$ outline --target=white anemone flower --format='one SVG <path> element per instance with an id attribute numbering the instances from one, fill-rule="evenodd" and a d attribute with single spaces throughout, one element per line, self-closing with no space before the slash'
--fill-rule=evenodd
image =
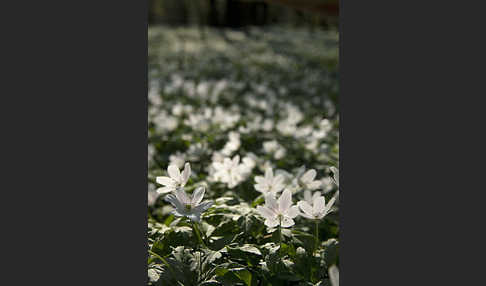
<path id="1" fill-rule="evenodd" d="M 174 194 L 170 194 L 165 197 L 165 200 L 172 204 L 176 208 L 172 212 L 175 216 L 182 217 L 184 216 L 195 222 L 200 222 L 201 214 L 211 207 L 214 203 L 211 201 L 207 201 L 201 202 L 204 196 L 205 192 L 205 187 L 197 187 L 190 198 L 183 189 L 179 189 L 175 190 Z"/>
<path id="2" fill-rule="evenodd" d="M 314 190 L 320 187 L 321 186 L 321 182 L 315 179 L 317 172 L 313 169 L 309 169 L 309 170 L 302 174 L 302 173 L 297 176 L 297 184 L 305 189 L 310 190 Z M 304 170 L 306 169 L 302 169 L 300 170 Z"/>
<path id="3" fill-rule="evenodd" d="M 274 176 L 272 168 L 267 168 L 265 172 L 265 176 L 256 176 L 255 179 L 256 184 L 254 186 L 256 190 L 264 194 L 271 194 L 275 196 L 278 192 L 282 191 L 285 187 L 284 180 L 285 179 L 283 175 L 279 174 L 279 175 Z"/>
<path id="4" fill-rule="evenodd" d="M 190 176 L 191 172 L 191 168 L 189 163 L 185 163 L 184 169 L 182 174 L 179 169 L 176 165 L 169 165 L 167 169 L 167 174 L 168 172 L 169 177 L 163 176 L 156 177 L 156 182 L 159 184 L 164 185 L 164 187 L 158 188 L 157 191 L 160 194 L 169 193 L 179 188 L 183 188 L 186 184 Z"/>
<path id="5" fill-rule="evenodd" d="M 327 205 L 323 196 L 313 196 L 313 201 L 312 205 L 305 201 L 299 201 L 297 204 L 302 211 L 301 215 L 309 219 L 320 219 L 324 218 L 327 214 L 331 212 L 331 209 L 335 201 L 335 197 L 331 198 Z"/>
<path id="6" fill-rule="evenodd" d="M 320 195 L 322 194 L 318 191 L 314 192 L 315 193 L 311 195 L 311 191 L 307 190 L 305 191 L 304 192 L 304 201 L 305 201 L 310 205 L 312 205 L 316 197 L 322 196 Z"/>
<path id="7" fill-rule="evenodd" d="M 277 200 L 273 195 L 269 194 L 265 197 L 265 206 L 257 206 L 257 212 L 265 218 L 265 225 L 270 228 L 275 227 L 279 225 L 282 227 L 292 227 L 295 223 L 293 219 L 294 218 L 299 215 L 299 209 L 297 205 L 292 206 L 292 194 L 289 190 L 285 190 L 282 194 Z"/>
<path id="8" fill-rule="evenodd" d="M 224 158 L 223 162 L 213 162 L 211 166 L 213 170 L 213 180 L 221 182 L 226 183 L 231 190 L 233 188 L 245 180 L 249 174 L 250 170 L 246 164 L 240 164 L 240 157 L 241 156 L 237 155 L 232 158 Z"/>

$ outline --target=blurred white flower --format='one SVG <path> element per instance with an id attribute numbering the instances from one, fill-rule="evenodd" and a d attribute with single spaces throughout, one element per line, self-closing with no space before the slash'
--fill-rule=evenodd
<path id="1" fill-rule="evenodd" d="M 333 179 L 330 177 L 325 177 L 320 180 L 321 182 L 321 188 L 322 188 L 324 193 L 327 193 L 331 191 L 335 186 Z"/>
<path id="2" fill-rule="evenodd" d="M 237 132 L 232 132 L 234 131 L 230 132 L 228 136 L 229 138 L 229 140 L 225 145 L 221 151 L 222 154 L 226 156 L 229 156 L 239 149 L 239 148 L 241 144 L 240 138 L 240 134 Z"/>
<path id="3" fill-rule="evenodd" d="M 148 206 L 153 206 L 155 203 L 159 195 L 155 190 L 155 189 L 154 185 L 150 184 L 149 183 L 148 194 Z"/>
<path id="4" fill-rule="evenodd" d="M 275 140 L 270 140 L 272 141 L 267 141 L 263 142 L 263 148 L 265 153 L 273 155 L 274 159 L 278 160 L 282 158 L 286 155 L 286 149 Z"/>
<path id="5" fill-rule="evenodd" d="M 229 188 L 233 188 L 246 179 L 249 173 L 248 167 L 244 164 L 240 164 L 240 156 L 236 154 L 232 159 L 228 158 L 224 158 L 223 162 L 213 162 L 212 167 L 214 171 L 213 175 L 213 179 L 216 181 L 222 182 L 227 184 Z"/>
<path id="6" fill-rule="evenodd" d="M 271 194 L 275 196 L 276 194 L 277 193 L 283 190 L 285 186 L 284 181 L 284 176 L 282 175 L 278 175 L 274 176 L 272 168 L 268 168 L 265 172 L 265 176 L 256 176 L 255 179 L 256 184 L 254 186 L 256 190 L 266 195 L 267 194 Z"/>
<path id="7" fill-rule="evenodd" d="M 274 126 L 274 121 L 270 119 L 265 119 L 263 122 L 261 127 L 263 130 L 268 132 L 272 130 Z"/>
<path id="8" fill-rule="evenodd" d="M 297 204 L 302 211 L 301 215 L 307 218 L 312 219 L 322 219 L 330 212 L 333 205 L 335 201 L 334 197 L 329 201 L 327 205 L 326 205 L 324 196 L 316 195 L 312 196 L 312 206 L 307 200 L 299 201 Z"/>
<path id="9" fill-rule="evenodd" d="M 277 123 L 276 128 L 281 134 L 288 136 L 292 136 L 296 133 L 297 129 L 297 127 L 294 123 L 290 122 L 287 120 L 282 120 Z"/>
<path id="10" fill-rule="evenodd" d="M 286 189 L 282 194 L 277 200 L 273 195 L 269 194 L 265 197 L 265 206 L 257 206 L 257 211 L 261 216 L 265 218 L 265 225 L 270 228 L 275 227 L 279 225 L 282 227 L 292 227 L 295 223 L 293 219 L 299 215 L 299 210 L 298 206 L 292 206 L 292 193 Z"/>
<path id="11" fill-rule="evenodd" d="M 185 154 L 180 152 L 181 151 L 177 151 L 176 153 L 169 156 L 170 164 L 171 165 L 175 165 L 180 169 L 183 167 L 186 160 L 186 158 Z"/>
<path id="12" fill-rule="evenodd" d="M 217 106 L 212 113 L 212 115 L 211 119 L 213 124 L 218 124 L 221 130 L 226 130 L 233 127 L 239 120 L 241 115 L 237 112 L 235 112 L 225 111 L 221 106 Z"/>
<path id="13" fill-rule="evenodd" d="M 310 190 L 314 190 L 320 187 L 321 186 L 321 182 L 317 180 L 314 180 L 317 174 L 315 170 L 313 169 L 309 169 L 308 171 L 304 172 L 305 171 L 305 167 L 301 167 L 294 182 L 295 183 L 300 187 L 304 189 Z"/>
<path id="14" fill-rule="evenodd" d="M 178 126 L 179 122 L 177 117 L 172 116 L 168 115 L 165 111 L 163 111 L 153 118 L 153 122 L 155 125 L 156 130 L 160 132 L 165 132 L 170 131 L 168 132 L 175 130 Z"/>
<path id="15" fill-rule="evenodd" d="M 176 208 L 171 212 L 176 216 L 180 217 L 184 216 L 187 217 L 193 221 L 198 222 L 200 221 L 201 214 L 208 209 L 213 205 L 213 201 L 206 201 L 201 203 L 204 196 L 205 191 L 205 187 L 197 187 L 190 198 L 183 189 L 179 189 L 175 190 L 174 194 L 170 194 L 165 197 L 165 200 L 172 204 Z"/>
<path id="16" fill-rule="evenodd" d="M 153 80 L 151 81 L 150 82 L 149 87 L 148 98 L 150 103 L 158 107 L 162 105 L 162 98 L 160 94 L 159 93 L 160 89 L 160 85 L 158 81 Z"/>
<path id="17" fill-rule="evenodd" d="M 176 165 L 169 165 L 167 169 L 167 173 L 169 174 L 169 177 L 163 176 L 156 177 L 156 182 L 165 186 L 155 190 L 160 194 L 168 193 L 174 191 L 179 188 L 183 188 L 186 184 L 190 176 L 191 172 L 191 168 L 189 163 L 186 163 L 182 174 L 179 169 Z"/>
<path id="18" fill-rule="evenodd" d="M 210 154 L 211 151 L 208 146 L 207 142 L 204 141 L 193 144 L 191 144 L 186 152 L 186 156 L 189 161 L 197 161 L 201 159 L 203 157 Z"/>

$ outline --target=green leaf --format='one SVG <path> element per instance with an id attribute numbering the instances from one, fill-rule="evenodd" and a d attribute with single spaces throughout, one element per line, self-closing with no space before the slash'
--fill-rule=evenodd
<path id="1" fill-rule="evenodd" d="M 240 278 L 246 285 L 251 286 L 252 275 L 248 270 L 244 269 L 242 270 L 235 270 L 234 272 L 238 278 Z"/>

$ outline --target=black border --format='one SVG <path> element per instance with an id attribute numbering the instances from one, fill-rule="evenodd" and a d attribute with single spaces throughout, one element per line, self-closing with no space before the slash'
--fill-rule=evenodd
<path id="1" fill-rule="evenodd" d="M 147 1 L 88 1 L 78 3 L 62 1 L 3 2 L 2 12 L 3 28 L 1 49 L 3 80 L 0 86 L 2 97 L 2 210 L 2 237 L 4 268 L 1 285 L 49 284 L 56 285 L 139 285 L 147 280 L 146 250 L 147 70 Z M 340 129 L 341 221 L 340 274 L 343 285 L 475 285 L 472 281 L 481 263 L 475 264 L 467 254 L 475 253 L 481 224 L 473 225 L 474 213 L 481 208 L 482 200 L 471 195 L 482 193 L 481 167 L 471 167 L 467 160 L 480 161 L 483 145 L 478 135 L 482 134 L 482 104 L 474 101 L 484 88 L 481 71 L 470 71 L 470 64 L 481 68 L 484 51 L 481 37 L 484 25 L 481 7 L 472 7 L 473 1 L 450 4 L 443 1 L 411 2 L 381 1 L 346 1 L 340 0 Z M 348 198 L 344 207 L 344 193 Z"/>

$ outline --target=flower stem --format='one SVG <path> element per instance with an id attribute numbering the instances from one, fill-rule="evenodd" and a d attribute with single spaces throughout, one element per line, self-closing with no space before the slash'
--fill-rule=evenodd
<path id="1" fill-rule="evenodd" d="M 315 221 L 315 242 L 314 251 L 316 254 L 318 247 L 319 240 L 318 231 L 318 227 L 319 221 L 317 218 Z"/>
<path id="2" fill-rule="evenodd" d="M 207 247 L 202 238 L 201 239 L 201 235 L 199 229 L 197 225 L 197 223 L 193 222 L 192 221 L 193 228 L 195 232 L 199 242 L 203 247 L 207 248 Z"/>
<path id="3" fill-rule="evenodd" d="M 279 224 L 278 228 L 279 234 L 279 244 L 281 250 L 282 244 L 282 237 L 281 222 L 281 218 L 279 218 Z"/>

